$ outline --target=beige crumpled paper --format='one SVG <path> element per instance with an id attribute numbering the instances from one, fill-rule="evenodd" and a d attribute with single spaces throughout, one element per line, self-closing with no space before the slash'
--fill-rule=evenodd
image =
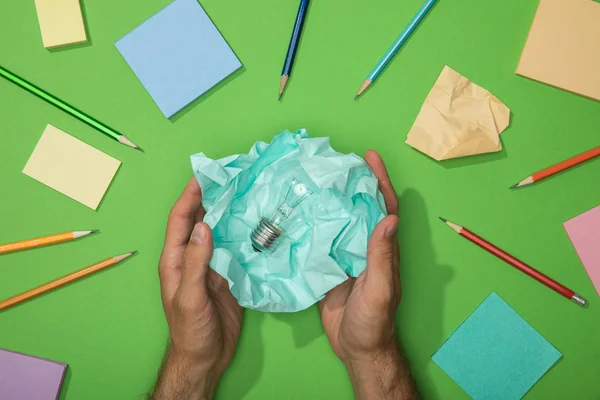
<path id="1" fill-rule="evenodd" d="M 503 148 L 498 135 L 507 128 L 510 118 L 510 110 L 501 102 L 486 90 L 470 81 L 449 67 L 445 66 L 426 99 L 408 135 L 406 143 L 436 160 L 442 160 L 499 151 Z"/>

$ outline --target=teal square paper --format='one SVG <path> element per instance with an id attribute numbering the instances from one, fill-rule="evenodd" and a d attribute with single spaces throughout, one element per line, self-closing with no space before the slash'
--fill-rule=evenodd
<path id="1" fill-rule="evenodd" d="M 453 333 L 431 358 L 441 368 L 464 390 L 475 400 L 520 400 L 562 355 L 559 351 L 555 348 L 530 325 L 501 298 L 494 291 Z"/>

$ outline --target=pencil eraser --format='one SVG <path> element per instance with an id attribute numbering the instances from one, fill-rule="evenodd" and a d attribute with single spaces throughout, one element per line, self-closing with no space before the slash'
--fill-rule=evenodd
<path id="1" fill-rule="evenodd" d="M 87 42 L 87 37 L 80 2 L 80 0 L 35 0 L 35 4 L 44 47 L 49 48 L 60 46 Z"/>

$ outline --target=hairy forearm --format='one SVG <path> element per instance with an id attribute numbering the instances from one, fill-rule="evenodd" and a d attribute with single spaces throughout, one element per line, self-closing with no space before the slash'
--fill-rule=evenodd
<path id="1" fill-rule="evenodd" d="M 410 374 L 410 370 L 408 364 L 402 357 L 396 346 L 386 351 L 368 358 L 345 363 L 353 386 L 356 399 L 361 400 L 369 400 L 373 399 L 382 400 L 413 400 L 417 399 L 416 387 Z"/>
<path id="2" fill-rule="evenodd" d="M 156 385 L 153 392 L 149 397 L 150 400 L 203 400 L 212 399 L 217 379 L 211 379 L 212 374 L 197 366 L 190 360 L 184 356 L 179 354 L 170 347 L 167 351 Z"/>

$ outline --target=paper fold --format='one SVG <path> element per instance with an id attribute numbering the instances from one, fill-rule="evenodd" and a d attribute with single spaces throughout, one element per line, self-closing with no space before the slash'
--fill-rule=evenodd
<path id="1" fill-rule="evenodd" d="M 438 161 L 442 160 L 499 151 L 503 148 L 498 135 L 508 127 L 510 119 L 510 110 L 488 91 L 470 81 L 449 67 L 445 66 L 426 99 L 407 137 L 406 143 Z"/>
<path id="2" fill-rule="evenodd" d="M 328 138 L 309 138 L 305 130 L 301 130 L 294 134 L 287 131 L 275 137 L 270 144 L 257 141 L 248 154 L 233 155 L 219 160 L 212 160 L 202 153 L 191 156 L 194 173 L 203 191 L 203 205 L 207 212 L 204 220 L 213 230 L 215 246 L 211 267 L 228 281 L 231 292 L 242 306 L 263 311 L 290 312 L 305 309 L 323 297 L 325 293 L 351 276 L 357 277 L 366 267 L 366 252 L 368 239 L 375 226 L 385 215 L 385 205 L 375 176 L 363 159 L 353 154 L 341 154 L 332 149 Z M 269 218 L 283 200 L 293 177 L 298 179 L 315 193 L 298 206 L 283 226 L 286 232 L 273 254 L 256 253 L 251 247 L 250 234 L 262 217 Z"/>

